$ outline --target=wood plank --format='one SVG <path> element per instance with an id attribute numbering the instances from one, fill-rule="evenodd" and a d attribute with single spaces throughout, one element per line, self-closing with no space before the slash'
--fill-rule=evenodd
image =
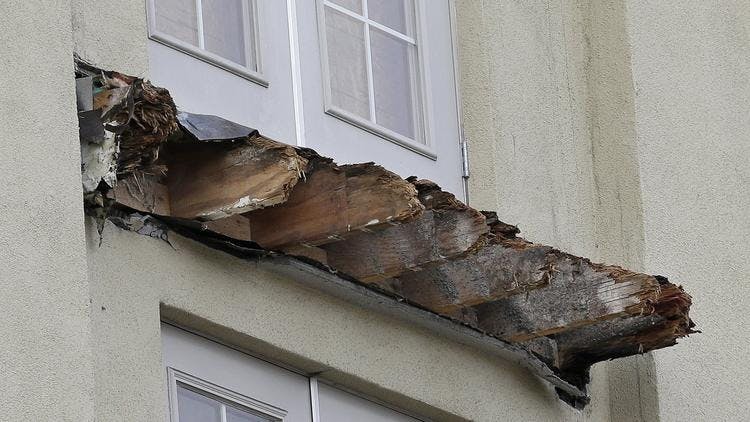
<path id="1" fill-rule="evenodd" d="M 596 362 L 643 353 L 653 350 L 671 346 L 677 343 L 677 339 L 695 332 L 693 329 L 694 325 L 687 315 L 692 299 L 680 287 L 670 283 L 662 283 L 658 299 L 649 304 L 650 308 L 646 313 L 631 314 L 562 332 L 552 336 L 557 344 L 559 367 L 567 372 L 577 373 Z"/>
<path id="2" fill-rule="evenodd" d="M 453 313 L 462 308 L 468 307 L 544 287 L 553 275 L 553 270 L 548 261 L 548 256 L 553 249 L 547 246 L 531 244 L 521 240 L 504 240 L 495 239 L 490 244 L 457 259 L 445 261 L 418 271 L 405 273 L 391 280 L 381 283 L 406 298 L 439 313 Z"/>
<path id="3" fill-rule="evenodd" d="M 202 224 L 205 229 L 237 240 L 250 241 L 252 240 L 250 223 L 246 216 L 236 214 L 216 220 L 203 222 Z"/>
<path id="4" fill-rule="evenodd" d="M 329 265 L 364 282 L 376 282 L 397 276 L 407 271 L 419 271 L 422 267 L 453 258 L 480 247 L 485 240 L 484 236 L 489 232 L 484 215 L 456 200 L 452 194 L 443 191 L 432 182 L 421 181 L 414 186 L 418 189 L 420 200 L 426 208 L 425 212 L 416 220 L 399 225 L 392 226 L 376 232 L 363 232 L 355 234 L 342 241 L 323 246 L 327 253 Z"/>
<path id="5" fill-rule="evenodd" d="M 665 291 L 672 292 L 676 287 L 662 278 L 628 271 L 619 267 L 594 264 L 586 259 L 554 251 L 551 262 L 553 273 L 547 287 L 511 296 L 477 306 L 477 316 L 479 328 L 512 342 L 524 342 L 538 337 L 553 335 L 610 320 L 653 313 L 656 305 L 662 303 Z"/>
<path id="6" fill-rule="evenodd" d="M 161 176 L 135 171 L 118 182 L 114 189 L 108 192 L 109 199 L 114 199 L 117 203 L 136 210 L 157 215 L 167 216 L 171 215 L 169 191 Z"/>
<path id="7" fill-rule="evenodd" d="M 286 202 L 277 206 L 258 210 L 247 214 L 250 219 L 254 241 L 268 249 L 281 249 L 295 245 L 316 246 L 340 240 L 354 234 L 359 230 L 376 230 L 416 218 L 422 213 L 423 207 L 419 201 L 414 186 L 393 173 L 371 163 L 339 166 L 329 162 L 317 162 L 305 181 L 297 184 Z"/>
<path id="8" fill-rule="evenodd" d="M 214 220 L 281 203 L 287 200 L 292 189 L 302 177 L 307 165 L 307 160 L 296 153 L 293 147 L 261 137 L 256 137 L 232 143 L 190 142 L 170 144 L 166 152 L 169 171 L 167 183 L 169 190 L 172 216 L 203 221 Z"/>

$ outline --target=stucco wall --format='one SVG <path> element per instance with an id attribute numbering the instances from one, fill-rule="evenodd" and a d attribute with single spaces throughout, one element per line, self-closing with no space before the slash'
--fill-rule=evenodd
<path id="1" fill-rule="evenodd" d="M 642 235 L 640 189 L 635 148 L 633 93 L 624 6 L 618 2 L 544 2 L 457 0 L 464 126 L 469 144 L 471 170 L 470 197 L 473 207 L 495 209 L 503 221 L 519 225 L 523 235 L 533 241 L 551 244 L 573 253 L 637 269 L 642 267 Z M 591 420 L 631 420 L 632 413 L 621 410 L 641 407 L 641 390 L 650 385 L 645 377 L 639 382 L 638 373 L 648 369 L 648 359 L 631 359 L 595 366 L 592 386 L 594 402 L 585 415 Z"/>
<path id="2" fill-rule="evenodd" d="M 0 419 L 11 421 L 30 420 L 84 421 L 93 419 L 93 402 L 88 293 L 78 137 L 72 55 L 73 48 L 69 2 L 60 0 L 55 2 L 35 1 L 18 2 L 3 8 L 0 24 L 0 91 L 0 249 L 0 386 Z"/>
<path id="3" fill-rule="evenodd" d="M 146 0 L 70 0 L 72 8 L 72 21 L 75 51 L 82 58 L 96 64 L 102 68 L 115 70 L 128 74 L 144 77 L 148 76 L 148 63 L 147 44 L 148 40 L 146 18 Z"/>
<path id="4" fill-rule="evenodd" d="M 746 275 L 749 269 L 750 181 L 749 97 L 750 7 L 746 2 L 634 2 L 493 2 L 478 0 L 458 0 L 464 116 L 472 164 L 471 196 L 474 206 L 499 209 L 501 217 L 519 225 L 528 238 L 553 244 L 601 260 L 668 276 L 684 286 L 695 298 L 691 314 L 703 333 L 681 341 L 681 345 L 649 355 L 608 363 L 610 418 L 614 421 L 743 420 L 747 418 L 750 367 L 744 358 L 749 348 L 748 321 L 741 303 L 750 296 Z"/>
<path id="5" fill-rule="evenodd" d="M 655 353 L 661 421 L 746 421 L 750 410 L 750 366 L 747 357 L 750 352 L 750 319 L 747 309 L 750 285 L 750 144 L 750 3 L 742 1 L 685 2 L 681 1 L 640 2 L 631 0 L 628 4 L 628 31 L 632 46 L 633 75 L 636 93 L 636 125 L 645 228 L 645 266 L 647 270 L 663 273 L 682 283 L 695 299 L 690 314 L 703 332 L 683 341 L 682 345 Z"/>
<path id="6" fill-rule="evenodd" d="M 386 401 L 440 420 L 454 420 L 455 416 L 476 421 L 516 420 L 541 421 L 578 421 L 579 413 L 560 401 L 550 387 L 519 366 L 440 337 L 399 320 L 383 316 L 331 297 L 276 274 L 273 265 L 244 261 L 177 236 L 170 238 L 173 248 L 166 242 L 120 230 L 108 223 L 101 248 L 95 230 L 89 225 L 89 266 L 91 282 L 96 383 L 96 415 L 102 420 L 163 420 L 167 400 L 159 330 L 160 302 L 165 309 L 163 316 L 243 349 L 321 376 Z"/>

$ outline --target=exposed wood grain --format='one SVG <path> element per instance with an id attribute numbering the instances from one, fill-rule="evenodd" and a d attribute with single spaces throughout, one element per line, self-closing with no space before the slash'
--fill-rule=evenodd
<path id="1" fill-rule="evenodd" d="M 548 284 L 551 276 L 551 269 L 548 262 L 548 255 L 552 248 L 546 246 L 527 244 L 519 241 L 515 246 L 506 241 L 493 240 L 490 244 L 457 259 L 444 261 L 436 265 L 427 267 L 419 271 L 407 272 L 391 280 L 384 283 L 397 293 L 413 301 L 438 312 L 451 313 L 458 309 L 492 301 L 512 295 L 544 287 Z"/>
<path id="2" fill-rule="evenodd" d="M 120 204 L 139 211 L 158 215 L 169 216 L 171 215 L 169 192 L 161 177 L 138 171 L 136 171 L 126 177 L 118 181 L 116 186 L 107 195 Z"/>
<path id="3" fill-rule="evenodd" d="M 423 207 L 417 198 L 416 189 L 409 183 L 381 167 L 371 163 L 339 166 L 329 163 L 319 163 L 293 190 L 287 201 L 282 204 L 249 213 L 254 241 L 268 249 L 279 249 L 295 245 L 308 245 L 315 246 L 336 241 L 354 234 L 359 230 L 378 230 L 390 225 L 414 219 L 422 213 Z"/>
<path id="4" fill-rule="evenodd" d="M 236 214 L 221 219 L 203 222 L 203 225 L 206 229 L 219 234 L 239 240 L 248 241 L 252 241 L 250 222 L 244 215 Z"/>
<path id="5" fill-rule="evenodd" d="M 651 293 L 645 309 L 630 308 L 627 313 L 616 318 L 611 318 L 579 328 L 565 331 L 552 336 L 556 341 L 559 351 L 559 366 L 572 372 L 600 361 L 638 354 L 674 345 L 680 337 L 693 333 L 693 324 L 687 315 L 691 304 L 691 297 L 680 287 L 670 283 L 665 279 L 659 277 L 660 289 Z"/>
<path id="6" fill-rule="evenodd" d="M 419 198 L 426 209 L 422 215 L 413 221 L 389 227 L 377 232 L 363 232 L 352 235 L 342 241 L 329 244 L 323 247 L 328 253 L 329 264 L 338 270 L 353 276 L 364 282 L 378 282 L 401 274 L 408 271 L 418 271 L 423 267 L 454 258 L 471 250 L 480 247 L 488 230 L 484 215 L 456 200 L 453 195 L 442 191 L 438 186 L 431 182 L 414 183 L 419 192 Z"/>
<path id="7" fill-rule="evenodd" d="M 548 287 L 515 295 L 477 306 L 478 323 L 480 328 L 513 342 L 521 342 L 542 336 L 553 335 L 609 320 L 653 313 L 655 304 L 663 299 L 663 288 L 673 289 L 674 285 L 656 277 L 625 270 L 619 267 L 594 264 L 586 259 L 554 251 L 555 260 L 551 261 L 552 271 Z"/>
<path id="8" fill-rule="evenodd" d="M 170 144 L 168 152 L 168 184 L 170 195 L 172 216 L 205 221 L 218 219 L 281 203 L 287 200 L 292 189 L 300 179 L 306 167 L 307 161 L 296 153 L 293 147 L 259 137 L 229 144 L 225 143 L 195 142 Z"/>

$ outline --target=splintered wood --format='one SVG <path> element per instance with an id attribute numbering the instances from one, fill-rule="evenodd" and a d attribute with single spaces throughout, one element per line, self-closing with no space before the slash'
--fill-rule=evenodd
<path id="1" fill-rule="evenodd" d="M 675 344 L 677 339 L 693 332 L 689 316 L 690 296 L 665 278 L 632 272 L 618 267 L 599 264 L 518 237 L 518 228 L 499 221 L 495 213 L 476 211 L 428 180 L 404 179 L 374 163 L 340 165 L 307 149 L 296 148 L 262 137 L 255 130 L 210 116 L 181 113 L 179 119 L 169 93 L 142 80 L 115 73 L 104 73 L 101 92 L 94 96 L 94 108 L 102 110 L 102 121 L 119 141 L 118 184 L 110 189 L 101 183 L 102 194 L 123 208 L 194 223 L 203 232 L 316 261 L 343 276 L 503 340 L 526 347 L 569 382 L 583 388 L 591 363 L 635 354 Z"/>

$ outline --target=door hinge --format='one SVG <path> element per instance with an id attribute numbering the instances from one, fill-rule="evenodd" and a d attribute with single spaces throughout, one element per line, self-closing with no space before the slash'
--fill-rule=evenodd
<path id="1" fill-rule="evenodd" d="M 460 132 L 460 143 L 462 163 L 462 177 L 467 180 L 470 176 L 469 167 L 469 162 L 468 149 L 467 142 L 463 126 L 462 125 Z"/>

